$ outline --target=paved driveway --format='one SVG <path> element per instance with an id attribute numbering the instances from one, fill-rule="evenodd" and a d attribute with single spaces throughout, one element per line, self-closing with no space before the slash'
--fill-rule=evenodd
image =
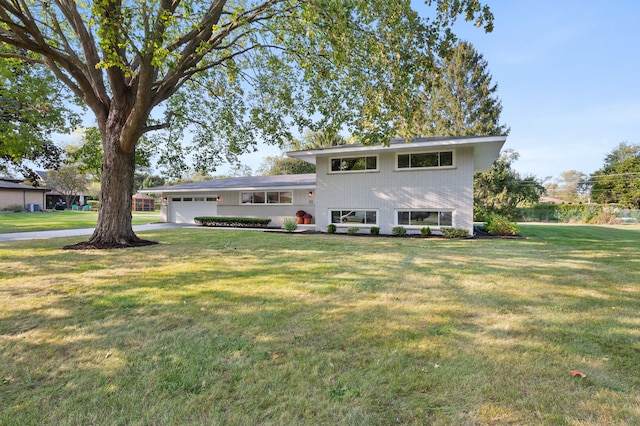
<path id="1" fill-rule="evenodd" d="M 0 242 L 6 242 L 23 240 L 42 239 L 91 235 L 95 228 L 84 228 L 82 229 L 70 229 L 66 230 L 44 231 L 28 232 L 14 233 L 0 234 Z M 160 229 L 194 226 L 195 225 L 167 223 L 156 223 L 154 224 L 139 225 L 133 226 L 133 230 L 136 232 Z"/>

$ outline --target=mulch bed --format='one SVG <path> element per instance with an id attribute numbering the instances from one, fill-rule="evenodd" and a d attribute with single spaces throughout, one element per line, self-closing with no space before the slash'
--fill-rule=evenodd
<path id="1" fill-rule="evenodd" d="M 140 239 L 136 239 L 132 241 L 125 244 L 119 243 L 94 243 L 87 241 L 61 247 L 64 250 L 92 250 L 115 249 L 119 249 L 141 247 L 159 244 L 158 242 Z"/>

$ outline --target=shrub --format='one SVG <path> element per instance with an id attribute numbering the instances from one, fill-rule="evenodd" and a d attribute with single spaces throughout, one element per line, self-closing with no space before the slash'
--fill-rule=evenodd
<path id="1" fill-rule="evenodd" d="M 490 234 L 500 236 L 505 236 L 516 235 L 519 231 L 518 226 L 514 223 L 510 221 L 505 217 L 500 215 L 492 214 L 488 216 L 485 228 Z"/>
<path id="2" fill-rule="evenodd" d="M 379 227 L 371 227 L 370 230 L 370 234 L 373 235 L 379 235 L 380 229 Z"/>
<path id="3" fill-rule="evenodd" d="M 87 205 L 88 203 L 91 207 L 90 208 L 92 211 L 99 210 L 99 206 L 100 204 L 99 200 L 87 200 Z"/>
<path id="4" fill-rule="evenodd" d="M 465 228 L 458 228 L 444 227 L 440 229 L 442 230 L 441 231 L 446 238 L 464 238 L 469 236 L 469 231 Z"/>
<path id="5" fill-rule="evenodd" d="M 250 218 L 228 217 L 206 217 L 195 217 L 194 220 L 197 224 L 204 226 L 217 227 L 267 227 L 271 221 L 271 219 L 259 218 Z"/>
<path id="6" fill-rule="evenodd" d="M 332 234 L 336 233 L 337 228 L 335 224 L 329 224 L 327 227 L 327 232 Z"/>
<path id="7" fill-rule="evenodd" d="M 298 227 L 297 219 L 287 218 L 283 220 L 283 228 L 288 232 L 292 232 L 296 230 Z"/>
<path id="8" fill-rule="evenodd" d="M 392 228 L 392 234 L 395 236 L 402 236 L 406 235 L 406 228 L 405 228 L 402 226 L 396 226 Z"/>
<path id="9" fill-rule="evenodd" d="M 348 234 L 353 235 L 357 234 L 359 230 L 359 227 L 355 226 L 351 226 L 353 227 L 348 227 L 347 232 Z"/>
<path id="10" fill-rule="evenodd" d="M 18 213 L 20 212 L 24 212 L 25 210 L 24 206 L 20 204 L 14 204 L 12 205 L 6 206 L 4 210 L 6 211 L 10 211 Z"/>
<path id="11" fill-rule="evenodd" d="M 430 227 L 424 227 L 422 228 L 421 229 L 421 235 L 424 236 L 430 236 L 432 235 L 432 231 L 431 231 Z"/>

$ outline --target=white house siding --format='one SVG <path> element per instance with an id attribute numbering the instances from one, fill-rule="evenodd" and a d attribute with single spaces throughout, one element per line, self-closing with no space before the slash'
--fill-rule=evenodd
<path id="1" fill-rule="evenodd" d="M 316 229 L 325 232 L 330 221 L 330 210 L 355 209 L 376 210 L 378 223 L 381 233 L 389 235 L 396 224 L 396 210 L 401 209 L 450 210 L 453 214 L 453 226 L 473 230 L 473 148 L 456 148 L 454 152 L 454 168 L 423 170 L 396 170 L 396 153 L 392 150 L 378 154 L 378 171 L 368 172 L 329 173 L 330 156 L 317 156 L 316 161 L 317 190 L 316 203 Z"/>
<path id="2" fill-rule="evenodd" d="M 297 189 L 293 191 L 293 203 L 289 205 L 281 204 L 240 204 L 240 195 L 242 191 L 227 191 L 220 194 L 221 199 L 218 205 L 218 215 L 231 217 L 271 218 L 271 226 L 281 227 L 286 218 L 295 218 L 295 213 L 299 210 L 303 210 L 310 214 L 315 218 L 315 191 L 307 189 Z M 282 188 L 264 189 L 260 188 L 255 191 L 291 191 L 291 188 Z M 309 197 L 308 192 L 312 192 L 313 196 Z"/>
<path id="3" fill-rule="evenodd" d="M 172 193 L 168 192 L 164 193 L 165 200 L 161 210 L 161 220 L 165 222 L 184 223 L 194 223 L 194 218 L 200 216 L 246 217 L 255 218 L 270 218 L 272 226 L 282 226 L 284 219 L 293 218 L 298 210 L 303 210 L 315 217 L 315 207 L 313 203 L 315 199 L 315 190 L 301 189 L 292 190 L 288 188 L 257 188 L 255 189 L 247 189 L 247 191 L 293 191 L 293 203 L 289 205 L 279 204 L 241 204 L 240 197 L 241 191 L 230 191 L 218 190 L 214 192 Z M 205 201 L 173 201 L 173 198 L 194 198 L 205 198 Z M 206 201 L 207 198 L 216 198 L 220 197 L 219 201 Z M 309 192 L 314 194 L 309 198 Z"/>

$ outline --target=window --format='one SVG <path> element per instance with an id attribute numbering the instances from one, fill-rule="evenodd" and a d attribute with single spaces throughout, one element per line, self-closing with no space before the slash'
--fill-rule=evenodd
<path id="1" fill-rule="evenodd" d="M 183 197 L 183 201 L 187 202 L 191 202 L 192 201 L 192 197 Z"/>
<path id="2" fill-rule="evenodd" d="M 292 191 L 256 191 L 252 192 L 241 192 L 241 204 L 292 204 Z"/>
<path id="3" fill-rule="evenodd" d="M 175 197 L 173 198 L 172 199 L 173 202 L 179 202 L 183 200 L 179 197 Z"/>
<path id="4" fill-rule="evenodd" d="M 447 167 L 453 166 L 453 151 L 444 151 L 442 152 L 414 153 L 410 154 L 399 154 L 397 157 L 397 168 L 401 169 L 412 168 L 424 168 Z"/>
<path id="5" fill-rule="evenodd" d="M 403 211 L 397 211 L 397 225 L 427 227 L 452 226 L 452 212 L 445 211 L 423 210 L 407 210 Z"/>
<path id="6" fill-rule="evenodd" d="M 217 201 L 217 198 L 209 197 L 207 197 L 206 200 L 208 202 Z"/>
<path id="7" fill-rule="evenodd" d="M 365 225 L 377 225 L 377 212 L 373 210 L 331 210 L 331 223 L 334 224 Z"/>
<path id="8" fill-rule="evenodd" d="M 196 197 L 195 196 L 194 201 L 199 202 L 203 202 L 204 200 L 204 198 L 202 197 Z"/>
<path id="9" fill-rule="evenodd" d="M 334 172 L 364 171 L 371 170 L 377 170 L 377 156 L 368 156 L 366 157 L 355 157 L 333 158 L 331 160 L 331 171 Z"/>

